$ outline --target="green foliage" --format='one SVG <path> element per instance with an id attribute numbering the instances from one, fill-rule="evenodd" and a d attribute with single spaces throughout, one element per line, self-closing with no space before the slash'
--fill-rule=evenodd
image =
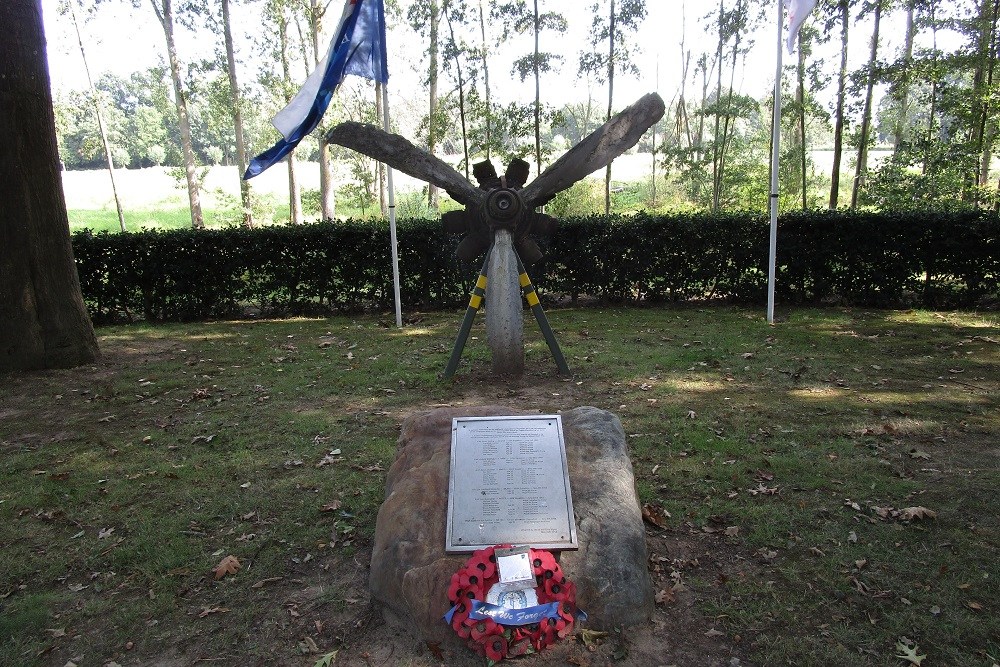
<path id="1" fill-rule="evenodd" d="M 140 318 L 178 321 L 260 314 L 275 315 L 386 310 L 393 307 L 388 229 L 384 221 L 354 221 L 245 229 L 150 231 L 117 234 L 78 232 L 72 237 L 84 299 L 96 321 Z M 777 294 L 783 302 L 837 301 L 863 305 L 975 305 L 1000 293 L 1000 220 L 996 215 L 970 211 L 948 214 L 802 213 L 783 216 L 779 228 Z M 552 239 L 543 240 L 546 256 L 530 272 L 541 292 L 593 297 L 612 302 L 650 302 L 710 298 L 762 302 L 767 284 L 768 221 L 760 214 L 680 214 L 657 216 L 641 213 L 634 216 L 597 216 L 563 219 Z M 398 223 L 402 301 L 423 309 L 460 306 L 466 297 L 471 267 L 460 267 L 453 254 L 458 239 L 445 235 L 437 220 L 407 219 Z"/>

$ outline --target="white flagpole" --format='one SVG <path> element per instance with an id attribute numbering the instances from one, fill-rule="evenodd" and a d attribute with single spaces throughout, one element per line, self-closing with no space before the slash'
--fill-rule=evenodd
<path id="1" fill-rule="evenodd" d="M 393 171 L 390 165 L 386 165 L 387 175 L 388 205 L 390 228 L 391 254 L 392 258 L 396 327 L 402 328 L 399 268 L 396 229 L 396 220 L 393 179 Z M 390 132 L 388 97 L 387 84 L 383 84 L 382 89 L 383 121 L 385 132 Z"/>
<path id="2" fill-rule="evenodd" d="M 777 0 L 777 49 L 774 92 L 772 132 L 772 145 L 769 206 L 770 214 L 770 230 L 769 253 L 767 310 L 767 322 L 772 325 L 774 321 L 774 302 L 776 263 L 778 192 L 778 169 L 780 134 L 782 57 L 782 40 L 783 6 L 782 0 Z"/>

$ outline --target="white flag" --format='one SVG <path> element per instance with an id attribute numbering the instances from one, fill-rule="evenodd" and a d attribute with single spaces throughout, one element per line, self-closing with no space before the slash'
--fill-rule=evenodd
<path id="1" fill-rule="evenodd" d="M 785 5 L 788 11 L 788 35 L 786 39 L 786 46 L 789 54 L 793 53 L 796 39 L 801 25 L 814 8 L 816 4 L 816 0 L 785 0 Z"/>

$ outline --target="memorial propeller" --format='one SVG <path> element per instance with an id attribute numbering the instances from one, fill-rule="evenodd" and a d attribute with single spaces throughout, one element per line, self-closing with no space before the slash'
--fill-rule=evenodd
<path id="1" fill-rule="evenodd" d="M 558 221 L 536 210 L 559 193 L 593 172 L 604 167 L 639 141 L 644 132 L 662 117 L 665 104 L 656 93 L 646 95 L 608 121 L 548 167 L 528 185 L 529 164 L 515 158 L 500 176 L 489 161 L 473 165 L 478 188 L 446 163 L 403 138 L 370 125 L 353 122 L 342 123 L 328 131 L 327 140 L 369 156 L 411 176 L 442 188 L 466 210 L 447 212 L 441 217 L 446 232 L 464 234 L 455 253 L 462 261 L 471 261 L 486 252 L 486 257 L 444 377 L 454 374 L 476 312 L 485 298 L 487 335 L 495 374 L 520 377 L 524 368 L 522 305 L 522 291 L 536 317 L 561 373 L 568 375 L 569 370 L 557 344 L 523 266 L 536 263 L 543 256 L 533 237 L 552 234 Z"/>

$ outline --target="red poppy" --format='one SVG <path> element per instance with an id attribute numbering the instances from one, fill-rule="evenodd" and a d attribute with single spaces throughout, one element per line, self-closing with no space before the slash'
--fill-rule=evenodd
<path id="1" fill-rule="evenodd" d="M 487 619 L 475 621 L 471 628 L 471 635 L 473 640 L 478 641 L 485 637 L 503 632 L 503 627 L 491 619 Z"/>
<path id="2" fill-rule="evenodd" d="M 496 661 L 502 660 L 506 657 L 508 648 L 507 640 L 502 634 L 489 637 L 485 643 L 485 652 L 488 659 Z"/>

